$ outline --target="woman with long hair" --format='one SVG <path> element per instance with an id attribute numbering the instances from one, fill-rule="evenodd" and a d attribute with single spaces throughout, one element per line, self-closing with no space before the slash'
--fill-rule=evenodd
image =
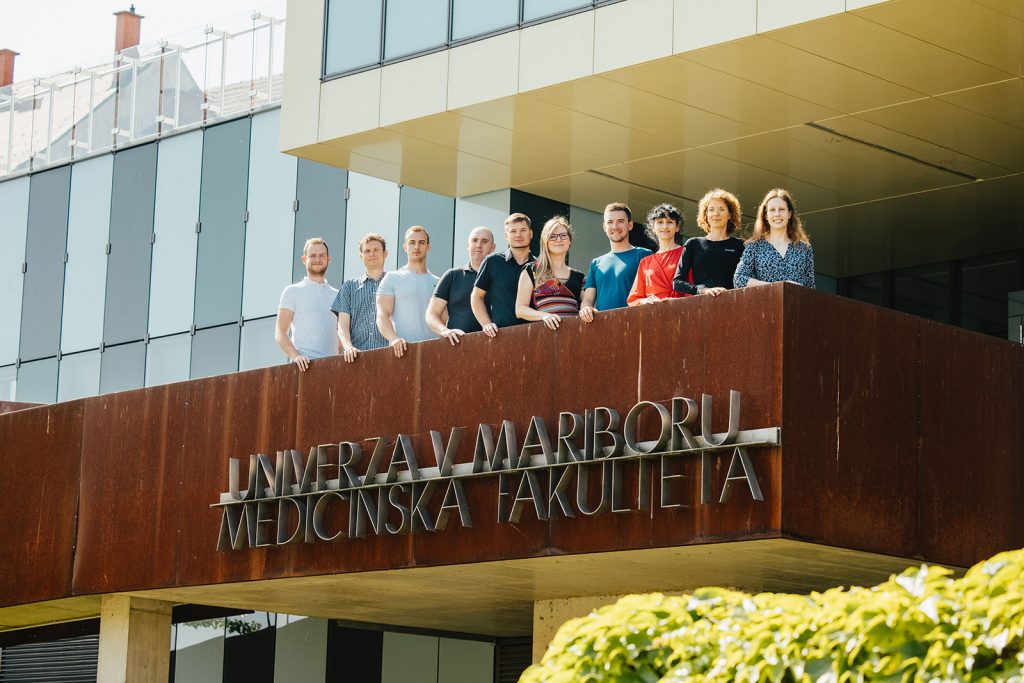
<path id="1" fill-rule="evenodd" d="M 573 231 L 567 219 L 561 216 L 555 216 L 546 222 L 541 232 L 539 254 L 535 262 L 526 266 L 520 275 L 516 303 L 516 314 L 518 318 L 529 321 L 542 321 L 549 329 L 558 329 L 561 317 L 578 316 L 585 277 L 584 273 L 569 267 L 566 258 L 572 243 Z"/>
<path id="2" fill-rule="evenodd" d="M 674 290 L 685 295 L 718 295 L 733 287 L 733 277 L 743 251 L 743 241 L 731 235 L 741 228 L 742 212 L 739 200 L 734 194 L 721 188 L 714 188 L 705 194 L 698 203 L 697 224 L 707 236 L 690 238 L 684 245 L 673 280 Z"/>
<path id="3" fill-rule="evenodd" d="M 776 188 L 768 192 L 759 207 L 752 237 L 748 239 L 741 259 L 734 276 L 734 283 L 737 288 L 786 281 L 813 288 L 815 284 L 814 260 L 812 247 L 798 215 L 792 195 L 786 189 Z"/>
<path id="4" fill-rule="evenodd" d="M 682 252 L 681 232 L 684 218 L 678 208 L 671 204 L 663 203 L 654 207 L 648 212 L 646 220 L 646 229 L 649 236 L 659 244 L 658 251 L 641 259 L 638 267 L 637 274 L 627 299 L 627 305 L 632 306 L 654 303 L 667 299 L 678 298 L 683 295 L 673 289 L 673 277 Z"/>

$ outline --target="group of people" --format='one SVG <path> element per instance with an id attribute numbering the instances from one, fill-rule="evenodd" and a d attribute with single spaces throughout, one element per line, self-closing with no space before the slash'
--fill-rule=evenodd
<path id="1" fill-rule="evenodd" d="M 531 253 L 532 220 L 523 213 L 512 213 L 503 224 L 508 249 L 497 254 L 492 230 L 480 226 L 470 232 L 467 244 L 469 262 L 446 271 L 439 279 L 427 269 L 426 258 L 431 247 L 429 232 L 421 225 L 408 228 L 402 244 L 408 264 L 386 273 L 387 241 L 381 234 L 369 233 L 359 241 L 359 256 L 366 272 L 334 289 L 324 277 L 330 260 L 328 244 L 320 237 L 306 241 L 301 259 L 308 273 L 303 280 L 285 288 L 280 301 L 275 338 L 282 351 L 304 372 L 311 359 L 339 354 L 352 363 L 361 351 L 390 347 L 398 358 L 404 355 L 410 343 L 445 337 L 455 346 L 466 333 L 481 332 L 493 338 L 501 328 L 536 320 L 555 330 L 563 317 L 576 316 L 589 324 L 599 312 L 696 295 L 716 296 L 728 290 L 786 280 L 809 287 L 815 286 L 813 252 L 790 193 L 782 188 L 769 191 L 759 206 L 751 235 L 745 242 L 734 235 L 741 229 L 741 205 L 735 194 L 716 187 L 697 203 L 697 224 L 706 235 L 682 241 L 683 217 L 678 207 L 663 202 L 651 209 L 646 218 L 647 233 L 659 245 L 656 252 L 629 243 L 634 220 L 627 204 L 616 202 L 605 207 L 602 224 L 611 249 L 591 262 L 587 273 L 569 267 L 568 255 L 575 235 L 568 218 L 556 215 L 542 226 L 537 256 Z"/>

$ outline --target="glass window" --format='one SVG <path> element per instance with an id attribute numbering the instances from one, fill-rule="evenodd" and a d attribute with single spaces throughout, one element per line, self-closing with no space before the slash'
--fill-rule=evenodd
<path id="1" fill-rule="evenodd" d="M 431 636 L 390 632 L 385 632 L 383 637 L 381 683 L 437 683 L 439 638 Z"/>
<path id="2" fill-rule="evenodd" d="M 242 329 L 241 337 L 240 370 L 248 370 L 273 366 L 285 363 L 287 359 L 274 339 L 274 334 L 277 316 L 254 320 L 246 320 Z"/>
<path id="3" fill-rule="evenodd" d="M 877 273 L 875 274 L 865 275 L 847 278 L 845 282 L 847 296 L 856 300 L 880 306 L 888 306 L 888 294 L 886 285 L 887 273 Z"/>
<path id="4" fill-rule="evenodd" d="M 328 620 L 324 619 L 280 614 L 277 617 L 277 627 L 274 664 L 275 681 L 293 680 L 298 681 L 315 681 L 338 680 L 333 678 L 328 679 L 326 671 Z"/>
<path id="5" fill-rule="evenodd" d="M 225 619 L 217 618 L 176 624 L 174 641 L 175 645 L 173 675 L 173 683 L 222 683 L 223 679 Z"/>
<path id="6" fill-rule="evenodd" d="M 447 683 L 470 683 L 489 680 L 493 677 L 495 643 L 451 638 L 439 638 L 438 680 Z"/>
<path id="7" fill-rule="evenodd" d="M 455 225 L 453 242 L 455 249 L 467 243 L 469 234 L 474 227 L 483 226 L 490 228 L 494 234 L 496 245 L 496 251 L 504 251 L 507 247 L 504 237 L 504 220 L 509 214 L 510 190 L 499 190 L 468 197 L 455 199 Z"/>
<path id="8" fill-rule="evenodd" d="M 346 170 L 298 158 L 296 196 L 299 203 L 295 218 L 295 231 L 292 255 L 292 282 L 300 280 L 305 274 L 304 266 L 299 260 L 305 241 L 312 237 L 324 237 L 336 259 L 327 274 L 328 280 L 337 285 L 343 281 L 345 236 L 346 232 L 346 208 L 345 191 L 348 181 L 348 174 Z"/>
<path id="9" fill-rule="evenodd" d="M 385 264 L 386 270 L 395 270 L 399 261 L 398 256 L 404 253 L 399 242 L 399 188 L 397 184 L 356 173 L 350 172 L 348 176 L 350 195 L 347 204 L 346 234 L 344 256 L 344 279 L 350 279 L 358 276 L 364 272 L 359 256 L 358 243 L 362 236 L 371 232 L 381 234 L 387 241 L 388 257 Z"/>
<path id="10" fill-rule="evenodd" d="M 551 16 L 583 7 L 588 7 L 592 6 L 591 0 L 582 1 L 580 0 L 524 0 L 524 23 L 545 17 Z"/>
<path id="11" fill-rule="evenodd" d="M 188 380 L 190 367 L 191 343 L 191 333 L 184 333 L 161 338 L 151 339 L 147 350 L 145 386 L 153 386 Z"/>
<path id="12" fill-rule="evenodd" d="M 68 228 L 68 259 L 65 270 L 65 285 L 61 339 L 61 349 L 64 354 L 98 347 L 102 339 L 104 294 L 107 259 L 105 247 L 108 239 L 112 182 L 113 156 L 108 154 L 74 164 L 72 168 Z"/>
<path id="13" fill-rule="evenodd" d="M 454 216 L 455 208 L 453 198 L 405 186 L 400 191 L 399 225 L 402 232 L 411 225 L 423 225 L 430 235 L 431 247 L 427 255 L 428 269 L 438 276 L 453 265 Z M 464 242 L 456 246 L 454 257 L 455 262 L 461 264 L 468 260 Z M 399 264 L 404 264 L 406 260 L 404 253 L 399 258 Z"/>
<path id="14" fill-rule="evenodd" d="M 0 238 L 0 320 L 4 320 L 4 333 L 0 335 L 0 364 L 12 364 L 18 357 L 24 276 L 22 272 L 22 264 L 25 258 L 29 200 L 29 176 L 0 183 Z"/>
<path id="15" fill-rule="evenodd" d="M 51 403 L 56 401 L 58 377 L 58 361 L 54 357 L 46 359 L 23 363 L 18 370 L 16 389 L 16 400 L 20 402 L 41 403 Z"/>
<path id="16" fill-rule="evenodd" d="M 328 0 L 327 6 L 325 59 L 324 70 L 325 74 L 333 74 L 379 63 L 381 56 L 381 37 L 382 5 L 381 0 Z"/>
<path id="17" fill-rule="evenodd" d="M 961 263 L 961 325 L 966 328 L 984 333 L 1006 338 L 1008 333 L 1007 322 L 1007 294 L 1020 288 L 1021 278 L 1021 264 L 1018 252 L 968 259 Z"/>
<path id="18" fill-rule="evenodd" d="M 201 130 L 165 138 L 159 144 L 156 184 L 154 225 L 155 241 L 153 245 L 150 299 L 148 328 L 150 336 L 160 336 L 190 330 L 193 320 L 197 236 L 195 228 L 199 215 L 200 180 L 203 137 Z"/>
<path id="19" fill-rule="evenodd" d="M 130 122 L 132 135 L 131 139 L 136 140 L 156 134 L 158 120 L 160 112 L 162 82 L 168 77 L 162 72 L 162 58 L 158 53 L 147 57 L 136 64 L 131 76 L 132 81 L 131 86 L 135 111 L 133 118 Z"/>
<path id="20" fill-rule="evenodd" d="M 274 658 L 276 638 L 276 614 L 264 612 L 227 617 L 226 622 L 226 635 L 224 643 L 224 683 L 274 683 Z"/>
<path id="21" fill-rule="evenodd" d="M 147 335 L 149 300 L 149 284 L 151 277 L 151 257 L 157 163 L 157 143 L 124 149 L 114 156 L 109 232 L 110 252 L 107 262 L 106 301 L 104 320 L 103 341 L 108 346 L 142 339 Z"/>
<path id="22" fill-rule="evenodd" d="M 608 251 L 608 240 L 603 230 L 603 214 L 571 205 L 570 210 L 570 220 L 576 236 L 569 254 L 569 262 L 572 267 L 586 273 L 592 260 Z M 539 233 L 541 225 L 534 231 Z"/>
<path id="23" fill-rule="evenodd" d="M 16 397 L 17 369 L 15 365 L 9 365 L 0 367 L 0 401 L 15 401 Z"/>
<path id="24" fill-rule="evenodd" d="M 197 331 L 192 340 L 192 348 L 190 372 L 190 378 L 194 379 L 235 372 L 238 370 L 239 343 L 239 333 L 241 328 L 236 323 Z"/>
<path id="25" fill-rule="evenodd" d="M 818 273 L 815 273 L 815 287 L 818 291 L 822 291 L 835 294 L 836 292 L 837 294 L 838 282 L 836 278 Z"/>
<path id="26" fill-rule="evenodd" d="M 949 263 L 938 264 L 895 271 L 894 278 L 895 309 L 940 322 L 952 322 L 950 314 L 950 272 Z"/>
<path id="27" fill-rule="evenodd" d="M 207 327 L 239 320 L 241 307 L 246 199 L 248 180 L 250 118 L 244 118 L 205 129 L 204 135 L 200 214 L 202 226 L 198 241 L 198 248 L 194 321 L 197 327 Z"/>
<path id="28" fill-rule="evenodd" d="M 62 356 L 59 366 L 58 389 L 57 400 L 61 402 L 85 397 L 94 396 L 99 393 L 100 377 L 100 352 L 97 350 L 67 355 Z"/>
<path id="29" fill-rule="evenodd" d="M 442 46 L 447 43 L 448 25 L 448 0 L 386 0 L 385 45 L 384 59 L 388 60 Z"/>
<path id="30" fill-rule="evenodd" d="M 519 12 L 519 0 L 454 0 L 452 28 L 452 40 L 457 41 L 488 33 L 517 25 Z"/>
<path id="31" fill-rule="evenodd" d="M 242 315 L 247 319 L 276 314 L 282 290 L 291 283 L 292 265 L 292 247 L 294 235 L 294 201 L 296 197 L 296 157 L 278 151 L 280 109 L 276 109 L 253 117 L 249 169 L 248 206 L 248 220 L 245 230 L 245 254 L 243 282 Z"/>
<path id="32" fill-rule="evenodd" d="M 144 386 L 145 380 L 146 358 L 146 344 L 141 341 L 106 348 L 102 354 L 100 381 L 100 393 L 109 393 L 134 389 Z"/>
<path id="33" fill-rule="evenodd" d="M 58 355 L 64 278 L 64 257 L 67 241 L 67 229 L 71 165 L 31 175 L 26 252 L 27 271 L 25 275 L 21 324 L 20 356 L 24 361 Z M 54 361 L 54 377 L 53 394 L 56 394 L 56 361 Z"/>

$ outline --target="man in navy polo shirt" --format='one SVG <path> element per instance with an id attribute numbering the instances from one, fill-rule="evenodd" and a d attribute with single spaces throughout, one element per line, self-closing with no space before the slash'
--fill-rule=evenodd
<path id="1" fill-rule="evenodd" d="M 630 208 L 625 203 L 617 202 L 605 206 L 603 228 L 609 240 L 611 251 L 592 260 L 586 279 L 580 310 L 580 318 L 587 322 L 592 322 L 595 312 L 627 307 L 628 294 L 635 279 L 641 259 L 652 253 L 649 249 L 633 246 L 628 240 L 633 224 Z"/>
<path id="2" fill-rule="evenodd" d="M 435 289 L 426 313 L 426 322 L 435 333 L 449 340 L 452 345 L 457 345 L 464 334 L 481 331 L 481 327 L 473 314 L 470 301 L 477 276 L 484 259 L 496 250 L 493 234 L 487 227 L 477 227 L 470 232 L 467 243 L 469 262 L 463 266 L 451 268 L 443 274 Z"/>
<path id="3" fill-rule="evenodd" d="M 477 277 L 471 300 L 472 310 L 484 333 L 495 338 L 498 328 L 521 324 L 526 321 L 518 319 L 515 314 L 515 305 L 521 271 L 528 264 L 534 261 L 534 257 L 530 252 L 532 229 L 529 217 L 521 213 L 513 213 L 504 222 L 504 234 L 509 247 L 505 252 L 493 254 L 484 259 Z"/>

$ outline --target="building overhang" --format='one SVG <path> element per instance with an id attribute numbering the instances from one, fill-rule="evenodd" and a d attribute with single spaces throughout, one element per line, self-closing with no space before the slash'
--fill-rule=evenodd
<path id="1" fill-rule="evenodd" d="M 285 83 L 282 148 L 298 156 L 447 195 L 464 196 L 510 187 L 598 211 L 611 200 L 626 200 L 640 216 L 656 202 L 674 201 L 692 215 L 695 203 L 711 186 L 724 186 L 741 196 L 749 218 L 767 189 L 782 185 L 793 192 L 814 235 L 819 271 L 838 276 L 987 253 L 992 248 L 954 228 L 975 225 L 982 205 L 1004 224 L 1024 225 L 1024 11 L 1008 1 L 902 0 L 878 3 L 814 3 L 811 16 L 775 3 L 723 4 L 719 7 L 672 0 L 627 1 L 357 74 L 315 83 L 319 62 L 309 62 L 316 49 L 289 39 L 289 74 Z M 289 7 L 289 31 L 301 32 L 307 7 Z M 1024 234 L 1006 234 L 1005 248 L 1024 247 Z"/>

